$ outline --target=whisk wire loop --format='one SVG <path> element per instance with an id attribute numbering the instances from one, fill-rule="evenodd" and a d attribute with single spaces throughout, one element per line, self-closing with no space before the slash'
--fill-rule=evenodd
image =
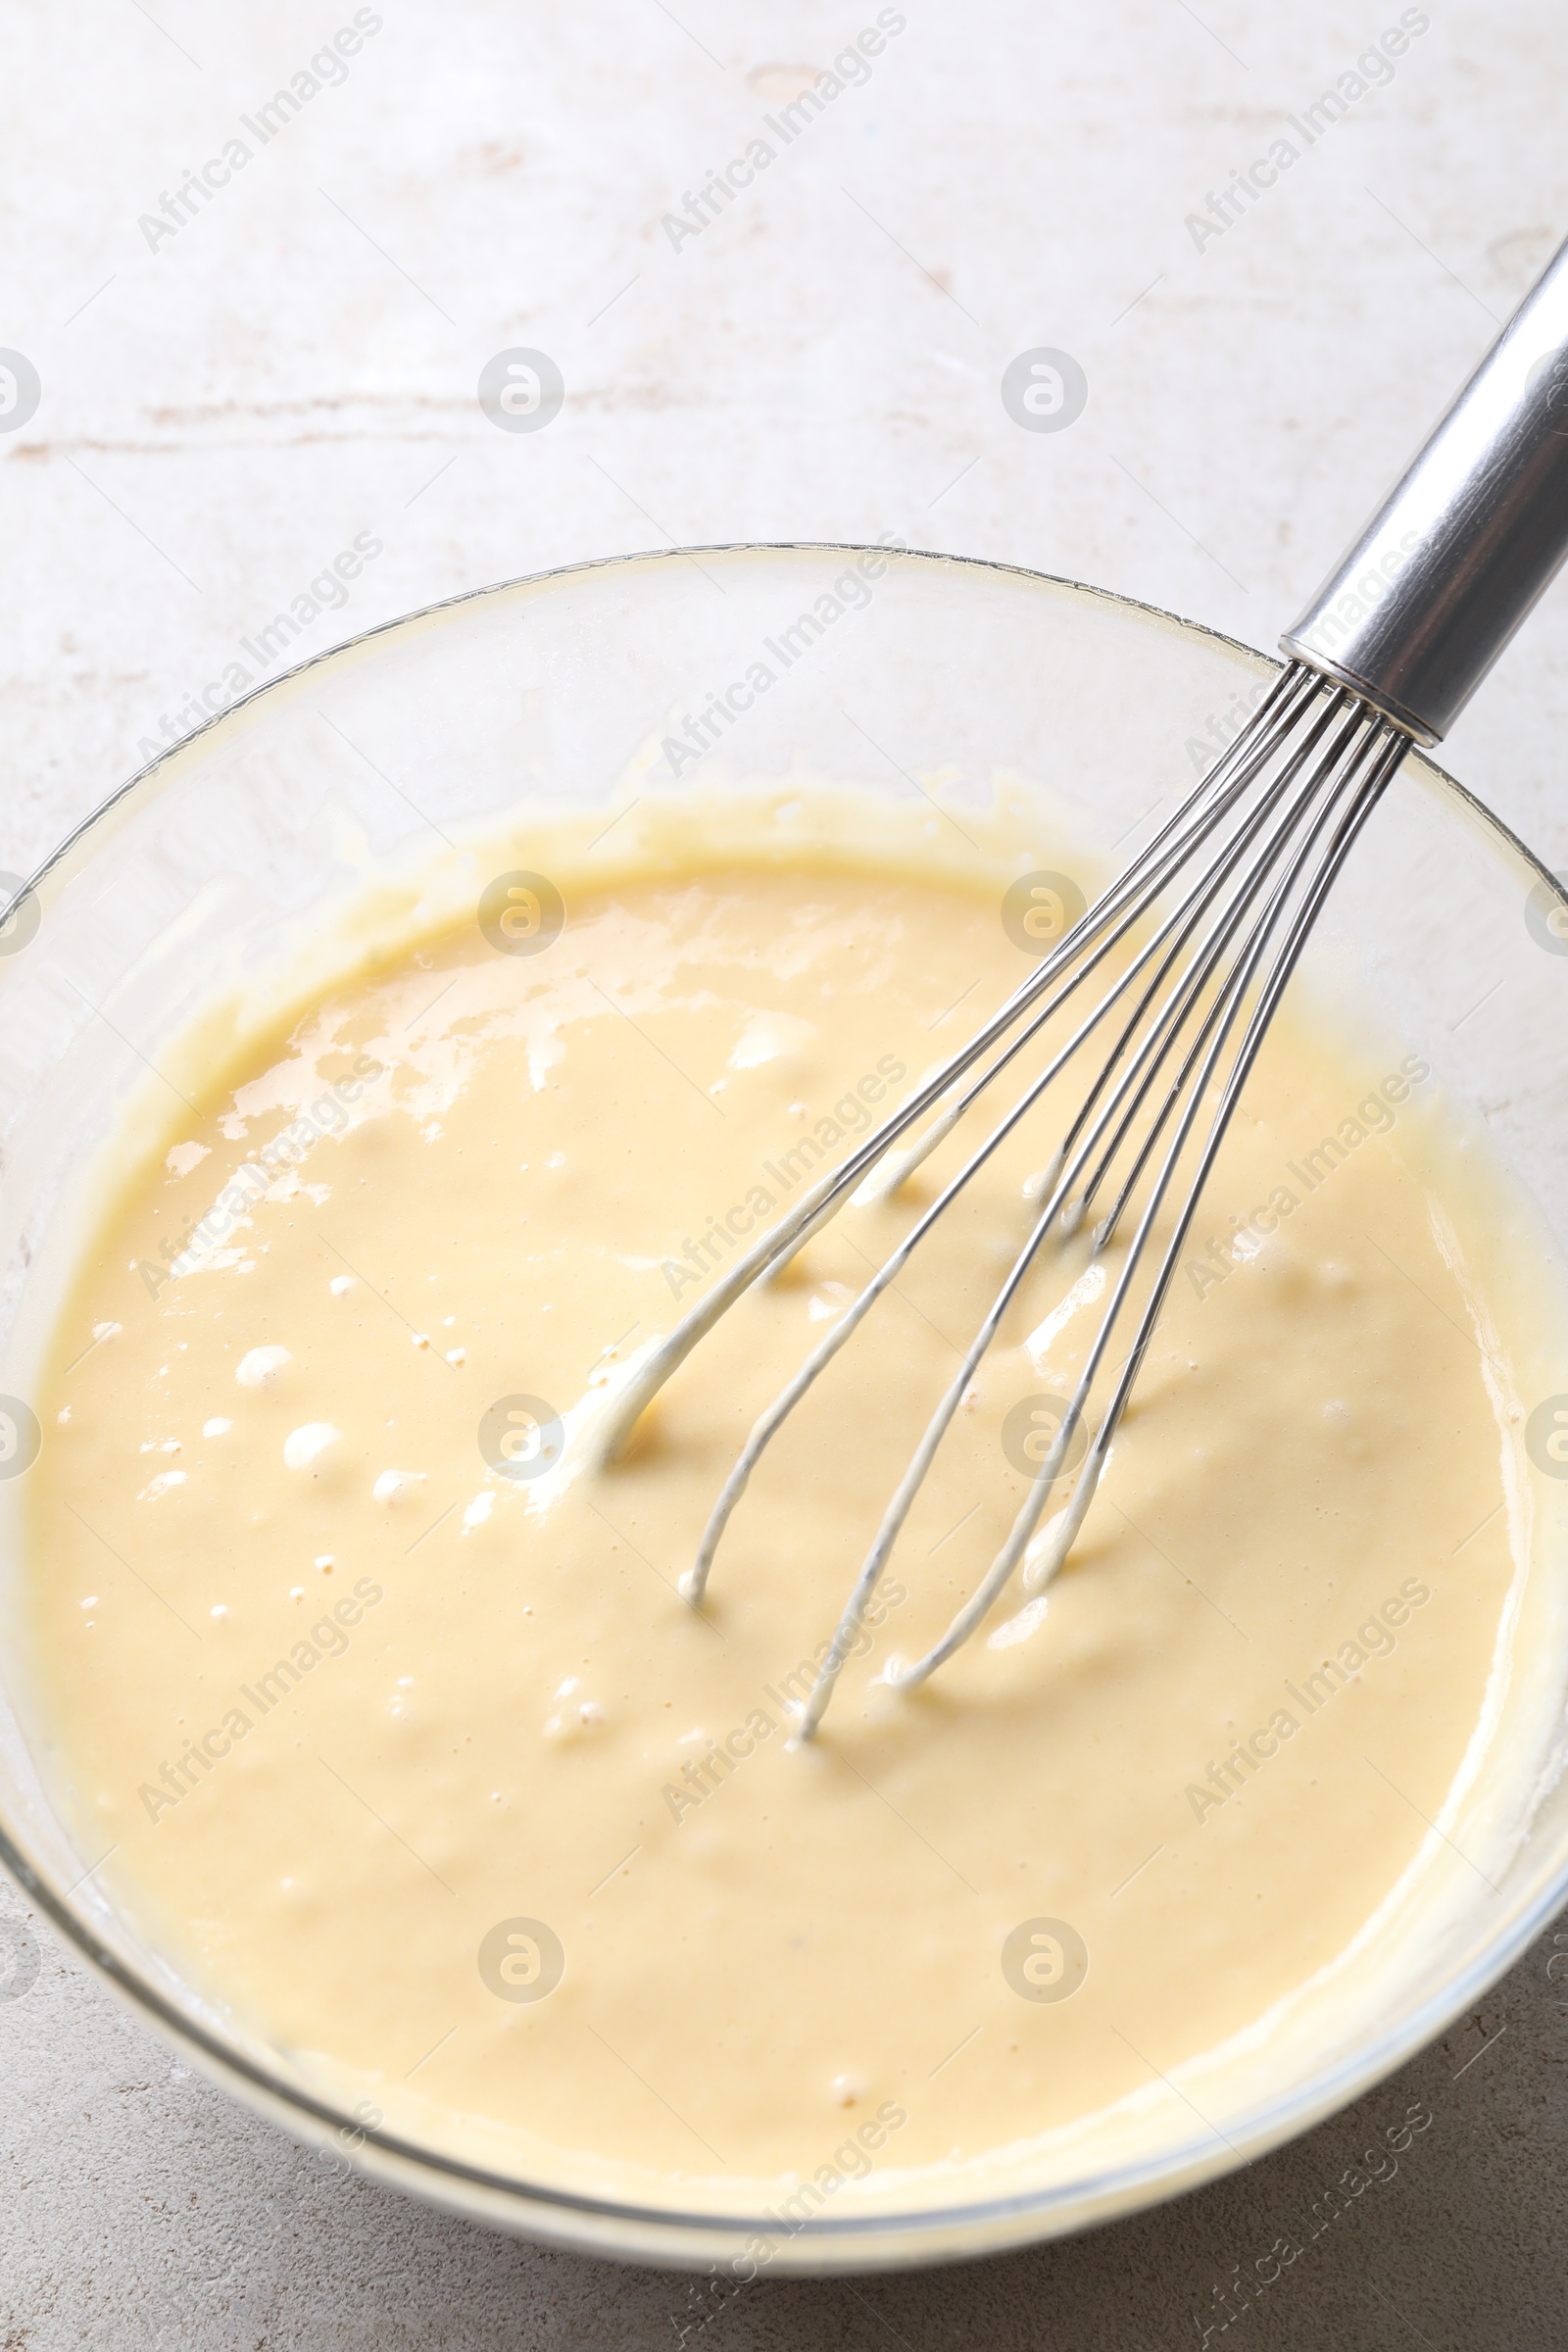
<path id="1" fill-rule="evenodd" d="M 1028 1582 L 1037 1593 L 1050 1584 L 1070 1552 L 1108 1459 L 1112 1439 L 1143 1363 L 1206 1180 L 1250 1068 L 1329 886 L 1408 746 L 1408 738 L 1397 736 L 1366 767 L 1358 766 L 1317 815 L 1296 864 L 1276 887 L 1218 1001 L 1222 1006 L 1200 1074 L 1186 1098 L 1177 1126 L 1065 1413 L 1006 1538 L 986 1575 L 938 1642 L 912 1665 L 891 1669 L 885 1679 L 904 1690 L 925 1680 L 966 1641 L 987 1614 L 1028 1547 L 1087 1409 L 1088 1400 L 1159 1211 L 1234 1026 L 1298 873 L 1332 824 L 1330 840 L 1266 977 L 1223 1091 L 1104 1414 L 1088 1446 L 1071 1494 Z M 858 1629 L 847 1612 L 806 1706 L 800 1736 L 814 1732 Z M 871 1579 L 860 1606 L 867 1605 L 876 1586 Z"/>
<path id="2" fill-rule="evenodd" d="M 827 1222 L 899 1141 L 923 1120 L 1096 939 L 1115 925 L 1105 953 L 1133 926 L 1195 842 L 1214 828 L 1267 758 L 1271 727 L 1285 727 L 1323 685 L 1314 671 L 1294 662 L 1281 675 L 1234 742 L 1172 815 L 1079 921 L 980 1029 L 739 1257 L 668 1334 L 647 1352 L 596 1424 L 594 1444 L 600 1461 L 612 1461 L 625 1446 L 640 1415 L 691 1351 L 747 1290 L 787 1261 Z M 925 1157 L 995 1073 L 995 1067 L 962 1100 L 941 1115 L 898 1175 L 898 1182 Z"/>
<path id="3" fill-rule="evenodd" d="M 1098 973 L 1103 982 L 1093 1003 L 880 1265 L 754 1425 L 715 1502 L 682 1590 L 694 1605 L 704 1597 L 719 1544 L 760 1459 L 786 1420 L 899 1278 L 925 1238 L 1097 1033 L 1109 1041 L 1045 1168 L 1024 1190 L 1036 1207 L 1029 1230 L 935 1409 L 883 1514 L 799 1719 L 798 1737 L 813 1737 L 862 1630 L 866 1610 L 952 1423 L 1019 1291 L 1053 1237 L 1065 1248 L 1107 1189 L 1112 1202 L 1090 1238 L 1089 1266 L 1101 1262 L 1147 1186 L 1069 1401 L 998 1552 L 938 1642 L 912 1663 L 890 1660 L 881 1679 L 903 1690 L 926 1681 L 972 1636 L 1023 1560 L 1026 1590 L 1043 1591 L 1067 1558 L 1097 1491 L 1214 1160 L 1276 1009 L 1339 869 L 1410 746 L 1410 735 L 1345 686 L 1292 662 L 1229 748 L 1088 910 L 978 1032 L 759 1241 L 643 1361 L 620 1393 L 601 1446 L 610 1456 L 665 1379 L 746 1289 L 786 1263 L 846 1202 L 891 1196 Z M 1091 1401 L 1180 1169 L 1192 1162 L 1098 1425 L 1089 1435 Z M 1042 1539 L 1036 1533 L 1080 1430 L 1089 1438 L 1071 1494 Z M 1205 1103 L 1208 1125 L 1193 1151 Z"/>

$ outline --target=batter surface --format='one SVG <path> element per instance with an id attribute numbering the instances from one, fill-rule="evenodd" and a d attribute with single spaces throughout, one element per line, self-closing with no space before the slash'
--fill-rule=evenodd
<path id="1" fill-rule="evenodd" d="M 792 1750 L 786 1733 L 889 1493 L 1026 1225 L 1021 1187 L 1054 1141 L 1050 1106 L 940 1229 L 774 1445 L 734 1521 L 700 1616 L 674 1589 L 749 1425 L 954 1163 L 938 1157 L 895 1202 L 847 1212 L 704 1343 L 614 1469 L 574 1475 L 559 1426 L 1029 969 L 991 893 L 902 870 L 776 860 L 677 874 L 501 876 L 466 921 L 359 973 L 239 1057 L 114 1197 L 56 1338 L 32 1491 L 32 1626 L 48 1694 L 49 1770 L 111 1857 L 102 1882 L 210 2001 L 325 2085 L 450 2148 L 652 2196 L 827 2200 L 1109 2129 L 1135 2137 L 1172 2074 L 1243 2048 L 1261 2073 L 1378 1932 L 1439 1897 L 1458 1866 L 1440 1835 L 1488 1762 L 1529 1542 L 1506 1337 L 1512 1279 L 1484 1187 L 1437 1149 L 1431 1072 L 1418 1053 L 1361 1067 L 1300 1026 L 1278 1026 L 1250 1088 L 1084 1538 L 1045 1601 L 1011 1591 L 975 1642 L 918 1695 L 895 1698 L 873 1677 L 933 1640 L 995 1552 L 1025 1488 L 1014 1408 L 1070 1392 L 1102 1291 L 1081 1238 L 1041 1262 L 937 1463 L 817 1746 Z"/>

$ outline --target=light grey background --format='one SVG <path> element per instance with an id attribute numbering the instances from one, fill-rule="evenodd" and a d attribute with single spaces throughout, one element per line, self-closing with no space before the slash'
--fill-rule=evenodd
<path id="1" fill-rule="evenodd" d="M 383 1 L 361 55 L 250 161 L 178 233 L 149 240 L 140 222 L 354 17 L 349 1 L 5 0 L 0 345 L 24 351 L 43 378 L 37 415 L 0 442 L 5 737 L 0 866 L 23 869 L 161 743 L 190 696 L 265 666 L 242 649 L 362 532 L 383 542 L 343 606 L 305 625 L 288 660 L 455 590 L 605 552 L 737 538 L 876 538 L 1004 558 L 1120 588 L 1271 645 L 1568 226 L 1568 72 L 1560 0 L 1436 0 L 1391 83 L 1358 100 L 1246 216 L 1199 248 L 1186 218 L 1271 144 L 1402 12 L 1394 1 L 900 0 L 907 29 L 721 219 L 673 250 L 661 221 L 876 14 L 875 0 Z M 1560 2237 L 1568 2030 L 1547 1940 L 1475 2015 L 1359 2109 L 1225 2184 L 1085 2240 L 988 2265 L 863 2283 L 760 2284 L 684 2339 L 714 2352 L 765 2345 L 1154 2347 L 1216 2344 L 1545 2348 L 1568 2335 Z M 0 2011 L 0 2343 L 12 2347 L 671 2346 L 702 2316 L 683 2279 L 613 2270 L 485 2234 L 321 2169 L 191 2075 L 39 1932 L 39 1981 Z M 1561 742 L 1568 711 L 1568 594 L 1557 591 L 1448 745 L 1447 760 L 1555 864 L 1568 863 Z M 564 412 L 541 433 L 498 432 L 475 399 L 483 363 L 519 344 L 550 353 L 567 384 Z M 1042 344 L 1071 352 L 1088 375 L 1088 409 L 1065 433 L 1021 431 L 999 396 L 1005 364 Z M 1417 2095 L 1434 2119 L 1387 2180 L 1313 2238 L 1312 2203 Z M 1246 2312 L 1213 2292 L 1281 2237 L 1302 2250 Z"/>

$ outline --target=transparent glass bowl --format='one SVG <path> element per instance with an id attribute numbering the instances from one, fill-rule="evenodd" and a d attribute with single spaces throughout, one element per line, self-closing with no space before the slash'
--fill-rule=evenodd
<path id="1" fill-rule="evenodd" d="M 1000 565 L 876 550 L 799 547 L 703 550 L 603 563 L 486 590 L 371 632 L 253 695 L 128 783 L 50 859 L 0 938 L 0 1394 L 26 1400 L 70 1262 L 79 1184 L 147 1066 L 196 1014 L 216 968 L 266 963 L 302 921 L 330 925 L 362 880 L 361 849 L 412 865 L 435 831 L 463 839 L 513 818 L 622 806 L 629 793 L 740 779 L 849 778 L 908 804 L 940 775 L 956 808 L 1010 770 L 1054 794 L 1082 835 L 1110 846 L 1198 776 L 1257 699 L 1275 664 L 1219 636 L 1105 594 Z M 1558 886 L 1506 830 L 1434 766 L 1412 757 L 1354 852 L 1302 970 L 1426 1055 L 1456 1110 L 1478 1125 L 1556 1244 L 1568 1226 L 1568 922 Z M 0 1856 L 55 1924 L 131 2005 L 235 2093 L 339 2162 L 475 2217 L 596 2253 L 687 2266 L 728 2262 L 768 2226 L 758 2219 L 598 2201 L 403 2142 L 323 2102 L 288 2058 L 194 1993 L 105 1898 L 50 1793 L 16 1607 L 23 1570 L 18 1479 L 0 1481 Z M 1137 2166 L 942 2210 L 826 2213 L 774 2242 L 768 2271 L 877 2268 L 986 2252 L 1104 2219 L 1187 2187 L 1299 2132 L 1398 2065 L 1507 1968 L 1568 1891 L 1568 1790 L 1557 1784 L 1554 1743 L 1543 1763 L 1531 1822 L 1496 1888 L 1421 1946 L 1376 2034 L 1351 2026 L 1288 2086 L 1221 2118 L 1227 2145 L 1189 2115 Z M 709 736 L 704 765 L 671 746 Z"/>

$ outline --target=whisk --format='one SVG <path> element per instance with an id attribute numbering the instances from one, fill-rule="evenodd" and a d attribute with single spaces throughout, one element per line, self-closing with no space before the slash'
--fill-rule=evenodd
<path id="1" fill-rule="evenodd" d="M 1078 1016 L 1068 1032 L 756 1423 L 714 1506 L 682 1592 L 700 1605 L 726 1527 L 768 1442 L 906 1267 L 927 1234 L 1073 1060 L 1100 1045 L 1082 1099 L 1042 1173 L 1029 1184 L 1034 1220 L 890 1500 L 795 1727 L 803 1740 L 815 1734 L 887 1563 L 942 1442 L 1011 1302 L 1050 1237 L 1090 1227 L 1095 1260 L 1120 1233 L 1126 1246 L 1074 1389 L 1000 1551 L 938 1642 L 913 1662 L 890 1661 L 881 1680 L 906 1690 L 930 1677 L 973 1635 L 1022 1561 L 1026 1590 L 1043 1591 L 1064 1563 L 1090 1507 L 1214 1160 L 1275 1011 L 1342 864 L 1411 746 L 1440 741 L 1568 554 L 1568 243 L 1563 246 L 1384 505 L 1280 644 L 1288 662 L 1239 735 L 1187 799 L 977 1033 L 726 1271 L 707 1298 L 635 1364 L 599 1428 L 599 1458 L 611 1460 L 664 1381 L 751 1286 L 783 1266 L 845 1203 L 893 1195 L 1057 1015 Z M 1088 1439 L 1066 1505 L 1036 1535 L 1081 1432 Z M 1168 1197 L 1173 1202 L 1158 1258 L 1152 1243 Z M 1098 1382 L 1106 1390 L 1095 1424 L 1090 1405 Z"/>

